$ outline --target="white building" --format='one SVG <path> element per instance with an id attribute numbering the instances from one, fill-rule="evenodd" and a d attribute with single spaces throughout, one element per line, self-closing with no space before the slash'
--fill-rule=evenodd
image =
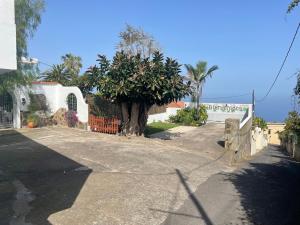
<path id="1" fill-rule="evenodd" d="M 0 128 L 7 128 L 11 127 L 16 128 L 21 128 L 21 112 L 26 112 L 30 103 L 29 93 L 36 95 L 42 96 L 46 101 L 47 106 L 49 115 L 52 115 L 60 109 L 72 110 L 77 112 L 77 116 L 79 121 L 84 124 L 88 122 L 88 107 L 79 88 L 77 87 L 66 87 L 56 82 L 37 82 L 33 82 L 30 87 L 24 87 L 16 88 L 14 91 L 0 95 Z M 71 100 L 71 105 L 68 101 L 69 97 Z"/>
<path id="2" fill-rule="evenodd" d="M 17 68 L 16 45 L 16 28 L 15 21 L 14 4 L 14 0 L 0 0 L 0 75 L 7 72 L 18 69 Z"/>

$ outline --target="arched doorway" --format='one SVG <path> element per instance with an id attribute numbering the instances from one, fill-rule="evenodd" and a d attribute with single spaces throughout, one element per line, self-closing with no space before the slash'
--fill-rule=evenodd
<path id="1" fill-rule="evenodd" d="M 9 93 L 5 92 L 5 93 L 0 94 L 0 129 L 3 128 L 12 128 L 13 126 L 13 101 L 12 97 Z"/>

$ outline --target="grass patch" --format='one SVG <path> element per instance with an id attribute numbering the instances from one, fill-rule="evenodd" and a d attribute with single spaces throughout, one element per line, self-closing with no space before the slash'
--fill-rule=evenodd
<path id="1" fill-rule="evenodd" d="M 179 126 L 178 124 L 169 123 L 163 122 L 155 122 L 148 124 L 146 127 L 145 132 L 145 136 L 148 136 L 152 134 L 168 130 L 169 129 Z"/>

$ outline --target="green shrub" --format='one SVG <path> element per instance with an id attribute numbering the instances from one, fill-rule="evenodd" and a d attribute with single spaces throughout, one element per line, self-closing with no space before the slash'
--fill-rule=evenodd
<path id="1" fill-rule="evenodd" d="M 291 132 L 293 132 L 299 135 L 300 133 L 300 117 L 298 113 L 299 112 L 293 111 L 291 112 L 289 112 L 288 117 L 285 121 L 285 130 Z"/>
<path id="2" fill-rule="evenodd" d="M 176 115 L 174 116 L 170 116 L 169 120 L 174 123 L 180 123 L 178 124 L 197 126 L 202 125 L 206 123 L 208 117 L 207 112 L 205 106 L 201 105 L 199 109 L 199 111 L 197 114 L 197 110 L 194 108 L 187 108 L 179 110 L 178 110 Z"/>
<path id="3" fill-rule="evenodd" d="M 288 116 L 285 120 L 285 126 L 284 130 L 285 131 L 279 132 L 279 137 L 282 142 L 286 142 L 286 141 L 294 139 L 296 142 L 297 144 L 297 140 L 300 140 L 300 116 L 298 112 L 294 111 L 290 112 L 289 112 Z"/>
<path id="4" fill-rule="evenodd" d="M 264 130 L 268 129 L 267 124 L 267 123 L 263 118 L 259 117 L 255 117 L 253 121 L 253 126 L 256 126 L 262 129 L 263 130 Z"/>
<path id="5" fill-rule="evenodd" d="M 177 124 L 162 122 L 153 122 L 149 124 L 147 124 L 145 131 L 145 136 L 148 136 L 152 134 L 168 130 L 169 129 L 179 126 Z"/>

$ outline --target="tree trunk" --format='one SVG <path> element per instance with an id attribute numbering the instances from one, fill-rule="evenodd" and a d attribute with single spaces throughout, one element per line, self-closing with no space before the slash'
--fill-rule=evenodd
<path id="1" fill-rule="evenodd" d="M 133 102 L 131 108 L 130 120 L 130 124 L 129 133 L 130 135 L 139 136 L 140 131 L 139 126 L 139 121 L 140 107 L 140 103 Z"/>
<path id="2" fill-rule="evenodd" d="M 124 103 L 126 102 L 122 103 L 121 104 L 122 121 L 122 133 L 126 135 L 129 131 L 130 119 L 128 103 Z"/>
<path id="3" fill-rule="evenodd" d="M 202 94 L 203 88 L 203 80 L 200 84 L 199 95 L 199 106 L 200 106 Z"/>
<path id="4" fill-rule="evenodd" d="M 147 122 L 148 116 L 148 112 L 150 108 L 151 107 L 144 103 L 139 103 L 133 102 L 135 103 L 121 103 L 120 105 L 122 113 L 122 133 L 123 135 L 127 135 L 140 136 L 144 134 L 145 129 Z"/>
<path id="5" fill-rule="evenodd" d="M 140 106 L 139 119 L 139 135 L 144 135 L 145 128 L 147 123 L 148 117 L 148 112 L 150 108 L 150 107 L 145 104 L 141 104 Z"/>
<path id="6" fill-rule="evenodd" d="M 197 93 L 196 97 L 197 95 L 196 104 L 196 119 L 198 119 L 199 111 L 199 97 L 200 95 L 199 90 L 199 86 L 201 85 L 197 84 Z"/>

